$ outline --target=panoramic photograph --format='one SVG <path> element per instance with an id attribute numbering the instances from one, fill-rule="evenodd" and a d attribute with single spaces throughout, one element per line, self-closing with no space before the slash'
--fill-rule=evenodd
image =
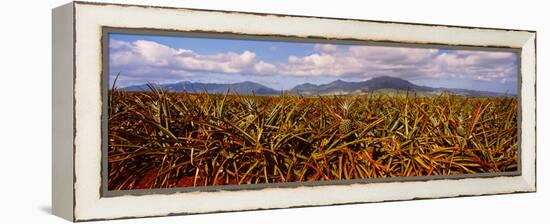
<path id="1" fill-rule="evenodd" d="M 512 172 L 518 170 L 518 54 L 507 50 L 393 45 L 366 45 L 359 42 L 314 42 L 290 40 L 237 39 L 223 36 L 174 36 L 109 33 L 107 40 L 108 47 L 106 116 L 107 122 L 107 190 L 125 190 L 312 182 L 420 176 L 444 176 Z"/>

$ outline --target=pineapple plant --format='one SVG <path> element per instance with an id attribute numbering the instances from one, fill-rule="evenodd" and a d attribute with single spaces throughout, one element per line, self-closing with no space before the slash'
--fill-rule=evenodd
<path id="1" fill-rule="evenodd" d="M 242 120 L 241 127 L 247 127 L 252 123 L 253 123 L 257 116 L 256 115 L 257 104 L 256 101 L 252 98 L 245 98 L 243 101 L 248 115 Z"/>
<path id="2" fill-rule="evenodd" d="M 110 108 L 114 111 L 120 105 L 119 114 L 109 113 L 108 169 L 109 179 L 108 188 L 114 190 L 128 190 L 144 188 L 165 188 L 222 185 L 271 183 L 370 178 L 398 177 L 404 175 L 417 176 L 518 171 L 517 98 L 477 98 L 437 96 L 430 96 L 408 99 L 399 95 L 375 95 L 303 97 L 299 96 L 250 96 L 183 93 L 166 93 L 151 86 L 151 92 L 119 92 L 111 89 Z M 463 149 L 467 149 L 467 153 L 456 154 Z"/>
<path id="3" fill-rule="evenodd" d="M 151 111 L 153 116 L 152 116 L 155 122 L 160 124 L 161 122 L 161 113 L 160 106 L 158 102 L 159 101 L 152 101 L 149 105 Z"/>
<path id="4" fill-rule="evenodd" d="M 463 117 L 459 115 L 458 117 L 458 121 L 457 132 L 460 136 L 466 136 L 466 133 L 462 125 L 464 122 L 464 121 Z"/>
<path id="5" fill-rule="evenodd" d="M 352 131 L 354 126 L 353 122 L 350 116 L 350 110 L 354 101 L 350 100 L 346 100 L 340 105 L 342 112 L 341 120 L 339 126 L 339 130 L 341 134 L 346 134 Z"/>

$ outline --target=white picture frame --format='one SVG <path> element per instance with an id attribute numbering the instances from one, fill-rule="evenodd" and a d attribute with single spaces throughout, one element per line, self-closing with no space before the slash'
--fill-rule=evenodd
<path id="1" fill-rule="evenodd" d="M 52 199 L 53 213 L 70 221 L 80 221 L 189 214 L 311 206 L 452 197 L 532 192 L 536 191 L 536 31 L 385 22 L 347 19 L 247 13 L 131 5 L 73 2 L 53 10 L 53 94 L 53 162 Z M 106 195 L 102 193 L 102 171 L 103 167 L 102 140 L 102 75 L 103 70 L 102 41 L 105 28 L 122 28 L 156 30 L 167 30 L 173 32 L 203 32 L 228 33 L 240 35 L 279 36 L 298 38 L 318 38 L 412 44 L 429 44 L 474 47 L 500 47 L 517 49 L 520 54 L 519 94 L 521 107 L 520 122 L 520 171 L 515 175 L 454 178 L 423 178 L 404 181 L 391 181 L 309 186 L 281 187 L 276 186 L 253 189 L 161 193 L 154 192 L 137 195 Z"/>

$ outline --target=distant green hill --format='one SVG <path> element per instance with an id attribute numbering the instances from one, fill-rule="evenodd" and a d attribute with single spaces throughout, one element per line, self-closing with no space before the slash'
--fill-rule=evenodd
<path id="1" fill-rule="evenodd" d="M 415 94 L 419 96 L 423 96 L 438 95 L 444 92 L 459 95 L 471 97 L 498 97 L 516 94 L 506 94 L 493 92 L 462 89 L 436 88 L 417 85 L 400 78 L 386 76 L 382 76 L 359 82 L 349 82 L 338 80 L 325 84 L 319 85 L 308 83 L 298 85 L 291 89 L 283 92 L 287 94 L 308 96 L 321 95 L 352 95 L 375 94 Z M 279 95 L 281 92 L 258 83 L 249 81 L 228 84 L 191 82 L 185 81 L 168 84 L 156 84 L 155 86 L 172 91 L 180 92 L 184 91 L 193 93 L 206 92 L 213 94 L 223 94 L 227 93 L 245 95 Z M 147 91 L 148 87 L 144 84 L 123 88 L 128 91 Z"/>
<path id="2" fill-rule="evenodd" d="M 461 89 L 436 88 L 417 85 L 406 80 L 394 77 L 382 76 L 359 82 L 347 82 L 339 80 L 326 84 L 317 85 L 309 83 L 298 85 L 288 91 L 292 94 L 307 95 L 348 95 L 375 94 L 405 94 L 408 92 L 412 94 L 423 95 L 423 96 L 436 95 L 446 92 L 458 95 L 482 97 L 495 97 L 504 96 L 507 94 L 492 92 Z"/>

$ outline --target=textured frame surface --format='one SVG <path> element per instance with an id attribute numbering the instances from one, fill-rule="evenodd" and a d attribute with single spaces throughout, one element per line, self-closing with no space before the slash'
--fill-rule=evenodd
<path id="1" fill-rule="evenodd" d="M 536 191 L 535 158 L 535 65 L 535 32 L 529 31 L 458 27 L 325 18 L 228 12 L 152 7 L 84 3 L 73 3 L 74 17 L 74 153 L 74 221 L 183 214 L 327 205 L 338 204 L 450 197 L 523 192 Z M 127 195 L 105 198 L 101 194 L 101 166 L 102 162 L 101 143 L 101 128 L 102 98 L 101 94 L 102 54 L 101 36 L 104 27 L 166 30 L 192 32 L 211 32 L 237 34 L 287 36 L 291 37 L 393 42 L 398 43 L 435 44 L 462 46 L 516 48 L 521 49 L 520 101 L 521 105 L 520 124 L 521 175 L 479 178 L 450 179 L 376 183 L 358 183 L 346 185 L 304 186 L 289 188 L 274 187 L 251 190 L 205 192 L 190 192 L 169 194 Z"/>

